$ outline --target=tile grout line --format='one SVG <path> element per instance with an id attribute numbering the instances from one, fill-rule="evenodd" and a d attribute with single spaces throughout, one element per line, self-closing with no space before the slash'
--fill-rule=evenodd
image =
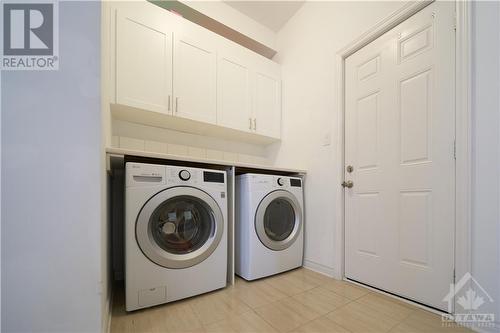
<path id="1" fill-rule="evenodd" d="M 330 278 L 324 280 L 303 274 L 291 272 L 292 274 L 278 277 L 277 282 L 284 278 L 290 285 L 291 289 L 300 291 L 288 294 L 275 287 L 263 278 L 265 289 L 256 288 L 266 294 L 266 287 L 271 294 L 275 292 L 281 298 L 269 297 L 274 301 L 266 301 L 269 299 L 264 296 L 264 304 L 257 306 L 251 306 L 251 299 L 245 297 L 245 292 L 251 292 L 254 287 L 250 284 L 244 284 L 237 287 L 233 286 L 215 291 L 212 296 L 216 296 L 213 301 L 221 302 L 221 318 L 209 323 L 204 324 L 201 314 L 196 309 L 196 302 L 201 298 L 193 298 L 185 303 L 198 321 L 196 326 L 206 331 L 209 326 L 224 322 L 230 323 L 231 330 L 238 330 L 233 324 L 234 319 L 247 314 L 255 315 L 273 329 L 282 332 L 281 330 L 256 311 L 261 308 L 288 301 L 297 302 L 297 305 L 303 306 L 305 311 L 318 314 L 315 318 L 309 320 L 306 315 L 300 316 L 300 310 L 296 311 L 295 307 L 290 304 L 284 304 L 285 308 L 291 311 L 287 316 L 295 313 L 306 321 L 287 331 L 293 331 L 305 326 L 319 319 L 324 319 L 332 322 L 349 332 L 353 332 L 342 325 L 327 317 L 333 313 L 342 310 L 354 303 L 361 306 L 366 306 L 368 311 L 373 312 L 375 316 L 378 313 L 384 314 L 392 309 L 389 305 L 386 312 L 385 307 L 380 311 L 377 310 L 376 300 L 370 298 L 371 295 L 377 296 L 379 294 L 370 292 L 367 288 L 354 287 L 366 293 L 356 297 L 345 297 L 346 292 L 342 281 Z M 330 297 L 334 299 L 333 295 L 340 297 L 344 303 L 325 313 L 319 314 L 324 310 L 316 310 L 314 301 L 311 305 L 307 299 L 300 300 L 300 296 L 310 295 L 315 290 L 319 291 L 323 290 L 332 293 Z M 150 316 L 151 312 L 146 311 L 138 316 L 132 314 L 127 321 L 134 332 L 138 332 L 142 329 L 155 331 L 154 319 Z M 416 308 L 389 299 L 386 301 L 392 305 L 405 307 L 408 311 L 406 315 L 402 309 L 403 316 L 398 320 L 399 315 L 388 314 L 395 322 L 388 327 L 384 332 L 395 332 L 395 329 L 420 310 Z M 114 326 L 118 318 L 114 309 L 117 305 L 113 302 L 111 311 L 110 326 Z M 339 288 L 332 290 L 327 287 L 331 283 L 339 282 Z M 207 306 L 210 308 L 211 301 L 209 297 Z M 243 306 L 238 306 L 233 301 L 235 300 Z M 328 305 L 335 305 L 334 301 Z M 329 303 L 329 298 L 324 301 Z M 321 300 L 319 304 L 321 309 Z"/>
<path id="2" fill-rule="evenodd" d="M 321 315 L 316 318 L 309 320 L 295 328 L 290 331 L 292 331 L 305 325 L 311 322 L 327 315 L 339 309 L 340 308 L 345 306 L 367 295 L 369 292 L 357 298 L 353 299 L 340 294 L 323 286 L 326 284 L 319 283 L 321 284 L 314 283 L 310 283 L 317 285 L 309 289 L 304 290 L 296 294 L 290 295 L 282 299 L 262 306 L 267 306 L 276 303 L 280 302 L 285 299 L 292 298 L 296 296 L 310 291 L 314 289 L 322 287 L 338 296 L 348 300 L 348 302 L 339 306 L 335 309 L 323 315 Z M 263 317 L 256 312 L 256 314 L 274 328 L 279 331 L 279 329 L 273 325 Z M 281 291 L 275 288 L 265 280 L 266 285 L 276 290 Z M 352 332 L 343 326 L 335 323 L 345 329 L 349 332 Z M 315 310 L 306 305 L 301 303 L 302 305 L 307 307 L 313 310 Z M 339 281 L 332 278 L 332 280 Z"/>
<path id="3" fill-rule="evenodd" d="M 360 299 L 368 295 L 369 293 L 364 294 L 359 297 L 353 299 L 340 294 L 332 290 L 328 289 L 321 284 L 311 289 L 310 290 L 322 287 L 326 290 L 330 291 L 336 295 L 348 300 L 347 302 L 339 306 L 333 310 L 328 312 L 323 315 L 322 315 L 317 318 L 310 320 L 296 328 L 295 329 L 299 328 L 308 324 L 309 323 L 322 317 L 324 317 L 328 320 L 332 321 L 333 322 L 344 329 L 349 332 L 353 332 L 340 324 L 327 318 L 326 316 L 340 309 L 345 307 L 350 304 L 356 302 Z M 340 281 L 341 280 L 336 280 L 332 278 L 332 279 L 336 281 Z M 392 326 L 389 330 L 393 329 L 393 327 Z M 398 322 L 396 325 L 400 324 Z M 358 304 L 362 304 L 360 303 L 358 302 Z"/>
<path id="4" fill-rule="evenodd" d="M 311 291 L 312 290 L 322 287 L 322 285 L 321 284 L 311 283 L 312 284 L 316 284 L 314 287 L 307 289 L 295 294 L 289 295 L 288 296 L 284 298 L 268 304 L 260 306 L 262 307 L 270 305 L 281 302 L 282 301 L 289 298 L 298 302 L 303 306 L 307 307 L 308 308 L 313 311 L 316 311 L 308 305 L 302 303 L 293 298 L 299 295 L 304 294 Z M 313 319 L 307 321 L 297 327 L 290 330 L 291 331 L 295 330 L 313 321 L 325 316 L 334 310 L 330 311 Z M 265 321 L 274 328 L 279 331 L 279 329 L 273 325 L 263 317 L 256 312 L 256 313 L 259 317 Z M 353 301 L 355 301 L 343 296 L 336 293 L 335 294 L 341 297 L 349 300 L 349 302 L 338 307 L 341 307 Z M 277 289 L 268 284 L 271 288 Z M 338 325 L 344 328 L 346 328 L 340 325 Z M 352 331 L 345 329 L 350 332 Z"/>

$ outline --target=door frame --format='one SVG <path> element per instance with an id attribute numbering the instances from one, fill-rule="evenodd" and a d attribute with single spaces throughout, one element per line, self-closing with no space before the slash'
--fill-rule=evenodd
<path id="1" fill-rule="evenodd" d="M 456 139 L 455 144 L 456 167 L 455 184 L 455 247 L 454 251 L 455 281 L 459 279 L 466 273 L 471 271 L 471 198 L 470 194 L 471 186 L 472 157 L 471 150 L 471 58 L 470 53 L 471 31 L 471 3 L 466 1 L 455 1 L 455 11 L 456 15 L 455 26 L 456 32 L 455 55 L 456 59 L 455 80 Z M 340 183 L 344 180 L 345 150 L 345 62 L 346 58 L 429 5 L 435 0 L 417 2 L 408 2 L 399 9 L 395 11 L 338 52 L 335 59 L 337 74 L 336 89 L 337 105 L 338 109 L 337 128 L 339 147 L 336 154 L 337 160 L 340 161 L 336 175 L 339 182 L 336 192 L 336 205 L 338 209 L 336 215 L 335 241 L 334 278 L 341 280 L 345 279 L 345 216 L 344 212 L 345 192 Z"/>

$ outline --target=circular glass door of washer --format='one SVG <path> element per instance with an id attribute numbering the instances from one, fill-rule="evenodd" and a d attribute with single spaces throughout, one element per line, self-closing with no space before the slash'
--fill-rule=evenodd
<path id="1" fill-rule="evenodd" d="M 167 268 L 186 268 L 198 264 L 210 256 L 218 246 L 224 233 L 224 217 L 218 204 L 210 195 L 198 189 L 189 187 L 177 187 L 167 189 L 156 194 L 148 200 L 140 212 L 136 224 L 136 234 L 137 242 L 144 255 L 154 263 Z"/>
<path id="2" fill-rule="evenodd" d="M 197 250 L 205 244 L 213 233 L 215 226 L 214 215 L 208 206 L 197 198 L 191 197 L 183 196 L 169 199 L 160 205 L 153 213 L 150 219 L 149 228 L 154 240 L 159 247 L 168 252 L 174 254 L 186 254 Z"/>

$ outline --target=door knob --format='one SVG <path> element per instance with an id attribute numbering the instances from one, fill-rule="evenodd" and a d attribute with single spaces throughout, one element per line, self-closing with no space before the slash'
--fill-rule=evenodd
<path id="1" fill-rule="evenodd" d="M 345 187 L 349 188 L 352 188 L 354 184 L 353 183 L 353 182 L 349 180 L 350 181 L 344 181 L 341 185 L 343 186 L 341 187 L 347 188 Z"/>

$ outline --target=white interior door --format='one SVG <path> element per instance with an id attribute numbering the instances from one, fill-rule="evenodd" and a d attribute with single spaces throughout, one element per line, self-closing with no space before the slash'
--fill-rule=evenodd
<path id="1" fill-rule="evenodd" d="M 435 2 L 346 59 L 345 68 L 345 181 L 353 181 L 353 187 L 345 189 L 345 274 L 347 278 L 393 293 L 442 310 L 447 310 L 447 304 L 441 301 L 448 292 L 453 279 L 454 261 L 455 162 L 454 155 L 455 125 L 455 109 L 454 2 Z M 353 167 L 350 173 L 347 166 Z"/>
<path id="2" fill-rule="evenodd" d="M 214 45 L 209 38 L 206 42 L 203 35 L 197 38 L 195 34 L 191 32 L 180 32 L 175 34 L 174 39 L 174 94 L 175 98 L 174 105 L 175 114 L 182 117 L 214 124 L 216 123 L 216 52 Z"/>
<path id="3" fill-rule="evenodd" d="M 172 32 L 167 29 L 168 22 L 166 17 L 153 11 L 135 7 L 133 8 L 125 8 L 117 10 L 116 33 L 116 87 L 117 103 L 139 108 L 165 113 L 171 113 L 170 102 L 172 91 Z"/>

